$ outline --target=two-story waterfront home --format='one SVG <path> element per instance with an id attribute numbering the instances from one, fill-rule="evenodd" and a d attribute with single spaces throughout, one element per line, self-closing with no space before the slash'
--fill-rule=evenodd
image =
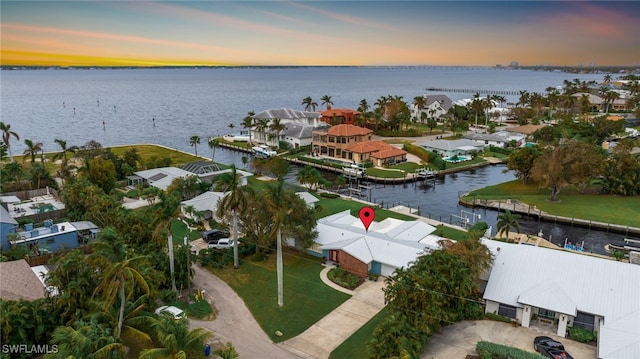
<path id="1" fill-rule="evenodd" d="M 326 110 L 320 112 L 322 121 L 330 125 L 347 124 L 354 125 L 357 118 L 361 113 L 358 111 L 346 108 L 332 108 L 329 104 Z"/>
<path id="2" fill-rule="evenodd" d="M 391 164 L 406 161 L 406 152 L 382 141 L 371 141 L 373 131 L 369 129 L 352 125 L 340 124 L 324 129 L 318 129 L 313 132 L 312 149 L 314 155 L 335 158 L 335 159 L 358 164 L 371 162 L 376 166 L 381 166 L 385 164 Z"/>

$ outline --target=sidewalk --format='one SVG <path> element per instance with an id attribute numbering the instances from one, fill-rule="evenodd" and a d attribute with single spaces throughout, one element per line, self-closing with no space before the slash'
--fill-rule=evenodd
<path id="1" fill-rule="evenodd" d="M 353 295 L 352 297 L 301 334 L 279 344 L 279 346 L 303 358 L 316 359 L 324 359 L 329 357 L 330 353 L 380 311 L 384 306 L 384 294 L 382 290 L 385 281 L 381 278 L 376 281 L 366 281 L 353 291 L 341 287 L 328 280 L 327 273 L 334 266 L 328 265 L 321 271 L 321 279 L 328 285 L 337 290 Z"/>

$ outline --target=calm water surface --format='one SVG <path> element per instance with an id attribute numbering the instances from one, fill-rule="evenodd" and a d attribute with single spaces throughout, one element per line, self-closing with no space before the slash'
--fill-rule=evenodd
<path id="1" fill-rule="evenodd" d="M 203 138 L 239 131 L 242 118 L 249 112 L 284 107 L 303 110 L 302 99 L 310 95 L 321 106 L 321 96 L 330 95 L 335 107 L 357 108 L 363 98 L 372 106 L 380 96 L 402 96 L 408 103 L 431 87 L 439 88 L 544 92 L 547 87 L 561 86 L 564 80 L 602 81 L 602 74 L 573 74 L 524 70 L 501 70 L 485 68 L 324 68 L 171 69 L 20 70 L 2 71 L 0 85 L 0 117 L 20 135 L 21 141 L 12 141 L 12 153 L 17 154 L 24 152 L 24 138 L 43 143 L 45 151 L 56 151 L 55 138 L 66 139 L 69 145 L 82 145 L 92 139 L 106 146 L 146 143 L 154 143 L 189 152 L 194 151 L 187 142 L 193 134 Z M 512 174 L 503 172 L 501 165 L 444 176 L 431 186 L 409 184 L 374 188 L 371 193 L 372 201 L 386 205 L 398 203 L 420 208 L 422 215 L 448 222 L 463 211 L 473 211 L 458 205 L 458 195 L 473 189 L 514 179 Z M 523 220 L 521 224 L 524 233 L 550 233 L 553 241 L 559 243 L 568 238 L 574 242 L 584 241 L 595 252 L 604 253 L 604 244 L 610 242 L 621 244 L 623 236 L 562 225 Z M 216 161 L 241 165 L 242 154 L 232 151 L 217 149 Z M 497 212 L 488 210 L 476 211 L 482 218 L 495 228 Z M 453 100 L 472 97 L 470 93 L 445 93 Z M 210 153 L 204 142 L 199 149 L 199 153 Z M 517 102 L 517 96 L 505 96 L 509 102 Z"/>

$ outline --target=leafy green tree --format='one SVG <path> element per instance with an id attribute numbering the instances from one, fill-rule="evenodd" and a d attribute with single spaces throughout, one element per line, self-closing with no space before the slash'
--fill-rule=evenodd
<path id="1" fill-rule="evenodd" d="M 535 160 L 540 156 L 540 152 L 537 147 L 520 147 L 511 152 L 507 161 L 507 168 L 514 171 L 517 178 L 521 179 L 524 184 L 528 183 L 531 176 L 531 171 L 533 167 Z"/>
<path id="2" fill-rule="evenodd" d="M 88 180 L 93 183 L 104 191 L 104 193 L 109 194 L 116 186 L 117 180 L 115 167 L 112 161 L 97 157 L 89 160 L 89 166 L 87 174 Z"/>
<path id="3" fill-rule="evenodd" d="M 542 185 L 547 186 L 550 190 L 549 201 L 556 201 L 559 194 L 562 188 L 572 185 L 580 190 L 584 190 L 591 180 L 602 174 L 603 158 L 602 154 L 595 146 L 575 140 L 568 140 L 552 148 L 547 148 L 535 161 L 531 173 L 532 179 Z"/>
<path id="4" fill-rule="evenodd" d="M 196 157 L 198 156 L 197 151 L 197 145 L 200 144 L 201 139 L 200 138 L 199 136 L 195 135 L 194 135 L 190 137 L 189 142 L 190 146 L 194 147 L 195 151 L 195 155 Z"/>
<path id="5" fill-rule="evenodd" d="M 0 121 L 0 131 L 2 131 L 2 139 L 4 144 L 6 145 L 10 160 L 10 162 L 14 162 L 13 157 L 11 151 L 10 141 L 11 137 L 13 137 L 17 140 L 21 139 L 15 131 L 11 130 L 11 125 L 7 123 Z"/>
<path id="6" fill-rule="evenodd" d="M 239 358 L 239 354 L 231 342 L 227 342 L 224 347 L 213 351 L 213 354 L 218 356 L 221 359 L 237 359 Z"/>
<path id="7" fill-rule="evenodd" d="M 434 128 L 437 127 L 437 120 L 433 118 L 429 118 L 427 121 L 427 126 L 430 130 L 430 134 L 431 134 Z"/>
<path id="8" fill-rule="evenodd" d="M 66 324 L 80 319 L 77 314 L 87 312 L 89 308 L 89 304 L 93 290 L 97 287 L 99 280 L 94 268 L 88 265 L 84 252 L 79 249 L 75 249 L 66 253 L 61 257 L 54 258 L 52 264 L 55 264 L 55 269 L 49 273 L 46 283 L 50 286 L 57 288 L 59 294 L 53 297 L 54 308 L 61 313 L 60 317 Z"/>
<path id="9" fill-rule="evenodd" d="M 602 176 L 597 182 L 603 187 L 601 192 L 627 196 L 634 196 L 640 194 L 640 158 L 637 154 L 633 154 L 634 141 L 627 139 L 618 142 L 614 148 L 610 157 L 606 159 Z"/>
<path id="10" fill-rule="evenodd" d="M 217 178 L 215 185 L 217 189 L 228 193 L 226 193 L 218 207 L 219 212 L 226 210 L 231 212 L 233 217 L 232 222 L 234 262 L 234 268 L 239 268 L 238 251 L 238 216 L 247 206 L 246 192 L 241 186 L 240 177 L 236 170 L 235 165 L 231 164 L 231 171 L 223 174 Z"/>
<path id="11" fill-rule="evenodd" d="M 52 302 L 50 298 L 43 298 L 31 301 L 27 300 L 10 301 L 12 300 L 0 300 L 0 340 L 3 345 L 8 344 L 14 344 L 31 346 L 32 345 L 45 345 L 50 339 L 51 334 L 56 326 L 63 324 L 52 306 Z M 10 358 L 31 358 L 30 353 L 15 353 Z"/>
<path id="12" fill-rule="evenodd" d="M 106 310 L 112 307 L 115 303 L 118 296 L 119 298 L 119 312 L 117 325 L 114 335 L 116 338 L 120 338 L 124 320 L 124 316 L 127 300 L 131 298 L 136 292 L 136 288 L 148 295 L 150 290 L 148 284 L 137 268 L 146 258 L 143 256 L 136 256 L 130 259 L 126 244 L 116 233 L 112 228 L 105 228 L 100 232 L 98 240 L 91 244 L 94 250 L 89 259 L 91 263 L 102 269 L 102 279 L 94 291 L 93 296 L 99 293 L 104 301 L 102 307 Z"/>
<path id="13" fill-rule="evenodd" d="M 519 224 L 518 219 L 520 219 L 520 214 L 515 214 L 508 210 L 505 211 L 497 216 L 497 220 L 498 234 L 508 239 L 510 231 L 513 228 L 517 230 L 517 233 L 520 233 L 520 228 Z"/>
<path id="14" fill-rule="evenodd" d="M 175 194 L 179 196 L 181 201 L 188 200 L 193 198 L 200 194 L 200 181 L 197 175 L 191 175 L 186 177 L 175 178 L 171 183 L 166 189 L 167 193 Z"/>
<path id="15" fill-rule="evenodd" d="M 296 176 L 296 180 L 301 184 L 305 186 L 312 191 L 316 191 L 319 185 L 324 179 L 321 173 L 315 168 L 311 166 L 306 166 L 299 170 Z"/>
<path id="16" fill-rule="evenodd" d="M 44 164 L 40 163 L 34 163 L 29 170 L 29 174 L 31 185 L 33 189 L 42 188 L 48 186 L 57 189 L 58 187 L 57 183 L 49 171 L 45 168 Z"/>

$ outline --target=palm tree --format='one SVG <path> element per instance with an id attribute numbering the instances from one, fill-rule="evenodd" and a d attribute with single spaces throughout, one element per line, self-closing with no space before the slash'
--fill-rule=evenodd
<path id="1" fill-rule="evenodd" d="M 612 80 L 612 76 L 611 74 L 607 74 L 606 76 L 605 74 L 603 81 L 604 79 L 604 83 L 609 84 Z"/>
<path id="2" fill-rule="evenodd" d="M 497 220 L 498 234 L 501 235 L 505 234 L 505 236 L 508 240 L 510 230 L 513 228 L 517 230 L 517 233 L 520 233 L 520 228 L 518 220 L 521 216 L 518 214 L 514 214 L 507 209 L 505 212 L 498 215 Z"/>
<path id="3" fill-rule="evenodd" d="M 480 98 L 480 93 L 475 93 L 473 99 L 469 104 L 470 110 L 474 112 L 475 114 L 475 132 L 477 132 L 478 122 L 478 113 L 483 111 L 484 105 L 484 100 Z"/>
<path id="4" fill-rule="evenodd" d="M 5 124 L 4 122 L 0 121 L 0 130 L 2 131 L 2 135 L 3 143 L 6 145 L 9 156 L 11 162 L 13 162 L 13 158 L 12 156 L 10 143 L 10 139 L 13 135 L 17 141 L 20 139 L 18 134 L 14 131 L 11 130 L 11 125 L 9 124 Z"/>
<path id="5" fill-rule="evenodd" d="M 620 98 L 620 94 L 618 92 L 609 90 L 611 91 L 606 91 L 604 95 L 604 99 L 606 104 L 606 114 L 608 114 L 610 105 L 617 99 Z"/>
<path id="6" fill-rule="evenodd" d="M 53 155 L 52 160 L 55 161 L 61 159 L 62 161 L 59 173 L 60 177 L 64 179 L 67 173 L 67 163 L 68 165 L 67 153 L 75 153 L 79 148 L 76 146 L 67 147 L 67 142 L 64 140 L 55 138 L 54 141 L 56 143 L 61 147 L 61 151 Z"/>
<path id="7" fill-rule="evenodd" d="M 194 358 L 202 356 L 205 340 L 213 334 L 202 328 L 190 330 L 188 325 L 186 319 L 176 320 L 169 315 L 158 317 L 153 326 L 155 330 L 155 341 L 156 348 L 142 350 L 138 358 L 141 359 L 183 359 L 192 357 Z"/>
<path id="8" fill-rule="evenodd" d="M 280 146 L 279 147 L 280 136 L 280 132 L 286 129 L 287 128 L 285 124 L 281 123 L 281 119 L 277 118 L 276 118 L 272 120 L 270 125 L 269 126 L 269 130 L 274 131 L 276 132 L 276 136 L 278 143 L 278 149 Z"/>
<path id="9" fill-rule="evenodd" d="M 309 96 L 302 100 L 302 105 L 305 105 L 305 110 L 308 111 L 315 111 L 315 110 L 318 105 L 317 103 L 313 101 L 313 99 Z"/>
<path id="10" fill-rule="evenodd" d="M 195 154 L 196 158 L 198 156 L 197 151 L 197 145 L 200 144 L 200 137 L 196 135 L 192 135 L 194 136 L 191 136 L 189 142 L 190 146 L 193 146 L 195 150 Z"/>
<path id="11" fill-rule="evenodd" d="M 257 132 L 260 133 L 261 137 L 260 142 L 266 144 L 266 133 L 265 135 L 266 129 L 267 129 L 269 124 L 269 120 L 267 119 L 259 119 L 256 125 L 255 126 Z"/>
<path id="12" fill-rule="evenodd" d="M 415 116 L 419 118 L 423 117 L 420 115 L 424 112 L 422 112 L 426 103 L 426 100 L 424 96 L 415 96 L 412 103 L 414 105 L 417 111 L 417 116 Z"/>
<path id="13" fill-rule="evenodd" d="M 235 348 L 231 342 L 227 342 L 224 347 L 213 351 L 213 354 L 216 355 L 222 359 L 238 359 L 239 355 Z"/>
<path id="14" fill-rule="evenodd" d="M 252 111 L 251 110 L 243 120 L 242 123 L 242 127 L 246 129 L 248 129 L 249 137 L 249 143 L 251 146 L 252 142 L 252 129 L 256 126 L 252 117 L 256 114 Z"/>
<path id="15" fill-rule="evenodd" d="M 45 358 L 126 358 L 124 345 L 110 333 L 108 328 L 106 328 L 95 321 L 87 322 L 81 320 L 75 322 L 73 326 L 59 326 L 53 332 L 51 342 L 56 345 L 58 349 L 55 354 L 53 353 L 45 355 Z"/>
<path id="16" fill-rule="evenodd" d="M 268 187 L 266 194 L 269 208 L 271 209 L 273 224 L 273 230 L 276 234 L 277 264 L 278 301 L 278 306 L 283 307 L 283 271 L 282 248 L 282 237 L 281 228 L 288 214 L 288 203 L 284 200 L 285 194 L 283 189 L 284 179 L 283 177 L 279 177 L 277 185 Z"/>
<path id="17" fill-rule="evenodd" d="M 113 306 L 118 295 L 120 299 L 118 322 L 114 336 L 120 338 L 124 320 L 124 313 L 128 297 L 131 297 L 137 285 L 145 294 L 149 294 L 150 290 L 148 285 L 145 279 L 136 268 L 139 263 L 146 259 L 143 255 L 132 258 L 128 258 L 127 247 L 123 239 L 117 235 L 114 229 L 110 228 L 106 228 L 100 232 L 99 239 L 92 244 L 94 251 L 90 258 L 91 262 L 96 264 L 103 269 L 103 274 L 102 279 L 94 291 L 94 295 L 101 293 L 104 301 L 103 307 L 106 311 Z"/>
<path id="18" fill-rule="evenodd" d="M 208 140 L 208 144 L 210 148 L 211 150 L 212 148 L 212 162 L 214 162 L 215 152 L 215 151 L 219 144 L 218 143 L 214 137 L 210 137 Z"/>
<path id="19" fill-rule="evenodd" d="M 216 188 L 226 193 L 218 207 L 218 211 L 220 215 L 225 211 L 230 211 L 232 214 L 233 240 L 234 264 L 234 268 L 239 268 L 238 249 L 238 222 L 239 212 L 243 211 L 247 206 L 247 199 L 245 190 L 241 187 L 240 178 L 236 170 L 235 164 L 231 164 L 231 171 L 223 174 L 218 177 L 216 181 Z"/>
<path id="20" fill-rule="evenodd" d="M 530 100 L 530 96 L 529 92 L 525 90 L 521 90 L 520 92 L 519 90 L 520 95 L 519 99 L 516 105 L 520 105 L 520 106 L 524 107 L 529 104 Z"/>
<path id="21" fill-rule="evenodd" d="M 326 105 L 326 109 L 329 109 L 333 104 L 332 100 L 331 99 L 332 97 L 328 95 L 324 95 L 321 99 L 322 101 L 322 105 Z"/>
<path id="22" fill-rule="evenodd" d="M 42 145 L 44 145 L 40 142 L 35 143 L 31 140 L 29 139 L 25 139 L 24 142 L 27 147 L 27 148 L 23 153 L 23 163 L 25 160 L 27 155 L 31 155 L 31 164 L 35 163 L 35 157 L 42 149 Z"/>
<path id="23" fill-rule="evenodd" d="M 370 107 L 366 99 L 362 99 L 360 102 L 358 109 L 359 112 L 364 113 L 368 111 Z"/>

